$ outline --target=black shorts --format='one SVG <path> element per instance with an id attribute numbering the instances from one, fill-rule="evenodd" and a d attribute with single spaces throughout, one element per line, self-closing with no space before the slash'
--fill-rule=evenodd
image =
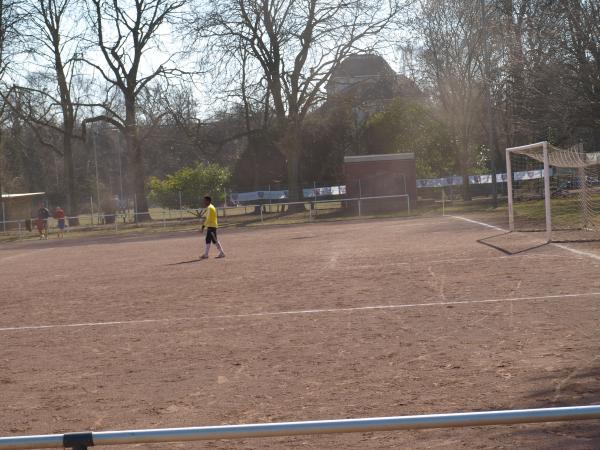
<path id="1" fill-rule="evenodd" d="M 217 228 L 212 227 L 208 227 L 207 229 L 206 238 L 206 244 L 212 244 L 210 243 L 216 244 L 217 242 Z"/>

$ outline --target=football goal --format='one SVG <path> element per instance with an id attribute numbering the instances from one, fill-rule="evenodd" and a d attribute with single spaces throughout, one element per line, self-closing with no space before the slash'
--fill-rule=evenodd
<path id="1" fill-rule="evenodd" d="M 557 148 L 546 141 L 534 144 L 506 149 L 507 183 L 510 231 L 534 232 L 541 233 L 546 241 L 596 240 L 600 238 L 600 153 L 585 153 L 581 144 L 567 149 Z"/>

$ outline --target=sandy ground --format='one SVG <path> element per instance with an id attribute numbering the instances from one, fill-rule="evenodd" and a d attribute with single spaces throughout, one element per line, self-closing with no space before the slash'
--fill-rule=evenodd
<path id="1" fill-rule="evenodd" d="M 223 260 L 196 261 L 201 249 L 200 235 L 192 233 L 20 243 L 0 246 L 0 436 L 136 428 L 193 426 L 577 405 L 600 403 L 600 359 L 598 329 L 600 314 L 600 260 L 553 246 L 525 242 L 522 237 L 502 246 L 519 248 L 512 256 L 485 243 L 502 232 L 460 220 L 440 217 L 262 228 L 254 230 L 223 230 L 221 237 L 229 256 Z M 130 446 L 122 448 L 317 449 L 430 449 L 509 449 L 600 449 L 600 430 L 596 421 L 579 423 L 297 437 L 199 443 Z M 598 252 L 578 244 L 577 249 Z"/>

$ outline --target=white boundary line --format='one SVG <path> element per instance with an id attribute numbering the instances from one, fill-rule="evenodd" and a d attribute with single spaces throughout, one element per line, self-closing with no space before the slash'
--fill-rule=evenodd
<path id="1" fill-rule="evenodd" d="M 459 216 L 448 215 L 444 217 L 448 217 L 461 220 L 475 224 L 485 227 L 508 233 L 508 230 L 489 224 L 482 222 L 474 220 Z"/>
<path id="2" fill-rule="evenodd" d="M 298 310 L 221 315 L 180 318 L 151 319 L 137 320 L 81 323 L 11 327 L 0 328 L 0 332 L 22 331 L 29 330 L 43 330 L 61 328 L 73 328 L 118 325 L 129 325 L 151 323 L 186 321 L 245 318 L 317 314 L 364 311 L 395 309 L 404 309 L 440 306 L 482 304 L 512 302 L 556 300 L 572 298 L 600 297 L 600 292 L 590 292 L 588 293 L 569 294 L 523 297 L 519 297 L 492 299 L 436 302 L 406 304 L 380 305 L 358 307 L 320 309 Z"/>
<path id="3" fill-rule="evenodd" d="M 581 256 L 585 256 L 596 260 L 600 260 L 600 255 L 595 254 L 595 253 L 586 252 L 574 249 L 562 244 L 552 243 L 552 245 L 561 249 L 569 251 L 573 253 Z"/>
<path id="4" fill-rule="evenodd" d="M 600 255 L 593 253 L 577 250 L 565 245 L 556 243 L 550 243 L 550 245 L 570 252 L 577 255 L 581 256 L 585 256 L 596 260 L 600 260 Z M 461 220 L 475 224 L 485 227 L 495 229 L 499 231 L 508 232 L 507 230 L 485 223 L 459 216 L 454 216 L 450 215 L 445 217 L 450 217 L 456 219 Z"/>

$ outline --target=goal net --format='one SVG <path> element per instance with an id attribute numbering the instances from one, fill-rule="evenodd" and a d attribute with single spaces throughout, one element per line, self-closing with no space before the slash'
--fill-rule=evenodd
<path id="1" fill-rule="evenodd" d="M 535 144 L 506 149 L 510 231 L 542 232 L 547 241 L 595 240 L 600 238 L 600 153 L 584 153 L 581 144 L 564 150 L 545 142 Z"/>

